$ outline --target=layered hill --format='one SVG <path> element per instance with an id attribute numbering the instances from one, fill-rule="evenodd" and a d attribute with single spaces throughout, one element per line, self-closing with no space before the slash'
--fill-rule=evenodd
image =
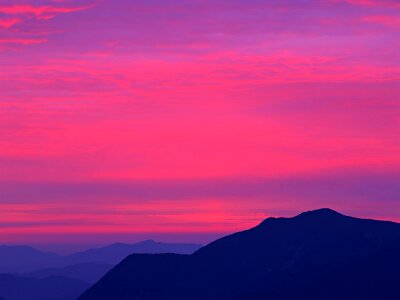
<path id="1" fill-rule="evenodd" d="M 192 244 L 184 244 L 162 243 L 148 240 L 142 242 L 131 244 L 118 243 L 103 247 L 95 248 L 65 256 L 40 251 L 28 246 L 0 246 L 0 296 L 8 300 L 74 300 L 90 286 L 102 277 L 116 264 L 132 253 L 163 253 L 167 252 L 182 253 L 192 253 L 201 247 L 200 245 Z"/>
<path id="2" fill-rule="evenodd" d="M 132 244 L 122 243 L 116 243 L 102 247 L 94 248 L 64 256 L 53 253 L 40 251 L 30 246 L 8 245 L 0 245 L 0 273 L 25 273 L 29 276 L 33 273 L 52 275 L 56 275 L 78 269 L 82 264 L 87 264 L 85 268 L 90 268 L 94 267 L 94 272 L 101 269 L 98 264 L 109 265 L 115 265 L 132 253 L 167 253 L 190 254 L 199 249 L 202 245 L 194 244 L 168 243 L 157 242 L 152 240 L 148 240 Z M 69 269 L 64 270 L 65 266 Z"/>
<path id="3" fill-rule="evenodd" d="M 156 255 L 133 254 L 125 259 L 96 284 L 82 295 L 78 300 L 100 300 L 104 299 L 125 300 L 159 300 L 188 300 L 217 299 L 221 300 L 302 299 L 312 300 L 323 299 L 388 299 L 400 299 L 400 290 L 398 289 L 400 260 L 400 224 L 390 222 L 361 219 L 345 216 L 328 208 L 304 213 L 292 218 L 269 218 L 254 228 L 222 238 L 202 248 L 191 255 L 164 254 Z"/>
<path id="4" fill-rule="evenodd" d="M 32 278 L 24 276 L 19 276 L 7 274 L 0 274 L 0 293 L 5 299 L 10 300 L 74 300 L 86 289 L 90 286 L 90 284 L 80 280 L 56 276 L 52 276 L 41 279 Z"/>
<path id="5" fill-rule="evenodd" d="M 116 243 L 103 247 L 90 249 L 88 250 L 72 254 L 64 258 L 65 261 L 75 264 L 90 262 L 102 262 L 110 264 L 116 264 L 129 255 L 133 253 L 151 253 L 149 254 L 162 253 L 191 254 L 200 248 L 202 245 L 194 244 L 172 243 L 165 243 L 152 240 L 147 240 L 134 244 Z"/>
<path id="6" fill-rule="evenodd" d="M 111 269 L 112 269 L 113 265 L 104 263 L 93 262 L 91 263 L 85 263 L 72 265 L 64 267 L 43 269 L 27 274 L 26 275 L 30 277 L 41 279 L 52 276 L 72 278 L 80 280 L 91 283 L 95 283 Z"/>

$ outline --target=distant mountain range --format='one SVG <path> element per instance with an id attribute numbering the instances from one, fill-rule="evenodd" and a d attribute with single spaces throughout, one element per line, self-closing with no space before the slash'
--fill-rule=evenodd
<path id="1" fill-rule="evenodd" d="M 91 285 L 103 276 L 117 263 L 132 253 L 172 253 L 191 254 L 202 246 L 195 244 L 184 244 L 162 243 L 148 240 L 134 244 L 117 243 L 105 247 L 95 248 L 65 256 L 40 251 L 28 246 L 0 246 L 0 296 L 7 300 L 74 300 Z"/>
<path id="2" fill-rule="evenodd" d="M 29 246 L 23 246 L 1 245 L 0 248 L 0 273 L 13 273 L 26 272 L 33 271 L 40 268 L 44 268 L 56 265 L 60 263 L 61 256 L 53 253 L 42 252 Z"/>
<path id="3" fill-rule="evenodd" d="M 254 228 L 222 238 L 200 249 L 191 255 L 165 254 L 133 254 L 125 259 L 82 295 L 78 300 L 188 300 L 287 300 L 294 299 L 321 300 L 374 300 L 378 299 L 400 300 L 399 284 L 400 280 L 400 224 L 390 222 L 369 220 L 348 217 L 329 209 L 321 209 L 316 211 L 306 212 L 292 218 L 269 218 Z"/>
<path id="4" fill-rule="evenodd" d="M 117 243 L 104 247 L 91 249 L 70 255 L 64 258 L 69 263 L 75 263 L 73 264 L 97 261 L 98 262 L 102 262 L 110 264 L 116 264 L 118 263 L 127 256 L 133 253 L 164 253 L 187 254 L 192 254 L 201 247 L 201 245 L 195 244 L 162 243 L 151 240 L 147 240 L 134 244 L 129 244 Z"/>
<path id="5" fill-rule="evenodd" d="M 0 274 L 0 292 L 4 299 L 11 300 L 74 300 L 86 289 L 91 285 L 86 282 L 70 278 L 53 276 L 42 279 L 38 279 L 7 274 Z"/>
<path id="6" fill-rule="evenodd" d="M 93 283 L 99 280 L 103 276 L 110 270 L 112 269 L 114 265 L 103 263 L 93 262 L 91 263 L 85 263 L 72 265 L 64 267 L 43 269 L 33 272 L 27 274 L 25 275 L 31 277 L 41 279 L 52 276 L 65 277 L 72 278 L 84 281 L 89 283 Z"/>
<path id="7" fill-rule="evenodd" d="M 14 246 L 4 245 L 0 246 L 0 273 L 30 273 L 40 269 L 61 268 L 68 266 L 93 262 L 114 265 L 118 263 L 127 256 L 133 253 L 167 253 L 190 254 L 199 249 L 202 245 L 194 244 L 164 243 L 151 240 L 148 240 L 133 244 L 117 243 L 103 247 L 91 249 L 65 256 L 58 255 L 54 253 L 42 252 L 29 246 Z"/>

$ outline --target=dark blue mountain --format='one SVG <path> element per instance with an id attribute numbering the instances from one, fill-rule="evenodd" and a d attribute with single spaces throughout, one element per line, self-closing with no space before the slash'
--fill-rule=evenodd
<path id="1" fill-rule="evenodd" d="M 28 246 L 18 246 L 6 245 L 0 246 L 0 273 L 30 273 L 45 269 L 43 272 L 48 272 L 48 269 L 61 269 L 65 267 L 87 263 L 97 263 L 85 266 L 88 268 L 94 267 L 93 273 L 96 273 L 100 264 L 114 265 L 118 263 L 127 256 L 133 253 L 169 253 L 190 254 L 199 249 L 202 245 L 192 244 L 186 244 L 162 243 L 148 240 L 133 244 L 128 244 L 118 243 L 99 248 L 90 249 L 86 251 L 80 252 L 65 256 L 58 255 L 53 253 L 43 252 Z M 54 270 L 53 275 L 57 275 L 58 271 Z"/>
<path id="2" fill-rule="evenodd" d="M 66 256 L 42 252 L 28 246 L 0 246 L 0 273 L 12 273 L 15 275 L 0 274 L 0 295 L 8 300 L 74 300 L 93 283 L 97 281 L 102 277 L 116 264 L 132 253 L 161 253 L 165 252 L 188 253 L 192 253 L 201 247 L 199 245 L 191 244 L 176 244 L 160 243 L 151 240 L 133 244 L 125 244 L 119 243 Z"/>
<path id="3" fill-rule="evenodd" d="M 29 246 L 20 246 L 4 245 L 0 245 L 0 273 L 28 272 L 40 268 L 45 268 L 59 263 L 61 256 L 53 253 L 43 252 L 37 250 Z"/>
<path id="4" fill-rule="evenodd" d="M 44 269 L 40 270 L 27 274 L 27 276 L 40 279 L 45 278 L 51 276 L 58 276 L 78 279 L 86 282 L 93 283 L 97 281 L 113 268 L 113 265 L 104 263 L 83 263 L 65 267 Z"/>
<path id="5" fill-rule="evenodd" d="M 329 209 L 322 209 L 301 214 L 293 218 L 269 218 L 254 228 L 222 238 L 202 248 L 191 255 L 161 254 L 156 255 L 135 254 L 128 257 L 112 270 L 96 284 L 82 295 L 78 300 L 101 300 L 105 299 L 122 300 L 215 300 L 277 300 L 300 299 L 315 300 L 319 299 L 364 300 L 380 299 L 391 300 L 400 300 L 400 289 L 398 289 L 400 260 L 400 224 L 389 222 L 360 219 L 345 216 Z"/>
<path id="6" fill-rule="evenodd" d="M 191 254 L 200 248 L 202 245 L 194 244 L 164 243 L 151 240 L 147 240 L 138 243 L 132 244 L 117 243 L 104 247 L 91 249 L 70 255 L 65 258 L 69 263 L 75 263 L 73 264 L 88 262 L 102 262 L 110 264 L 116 264 L 123 260 L 124 258 L 133 253 L 166 253 L 187 254 Z"/>
<path id="7" fill-rule="evenodd" d="M 90 284 L 79 280 L 68 278 L 52 276 L 42 279 L 38 279 L 7 274 L 0 274 L 0 293 L 6 300 L 74 300 L 86 289 L 90 286 Z"/>

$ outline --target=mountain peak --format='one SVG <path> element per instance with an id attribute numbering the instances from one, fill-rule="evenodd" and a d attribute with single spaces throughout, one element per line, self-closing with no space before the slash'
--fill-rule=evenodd
<path id="1" fill-rule="evenodd" d="M 137 299 L 158 300 L 186 299 L 209 300 L 250 299 L 305 299 L 314 300 L 326 298 L 327 291 L 333 295 L 330 299 L 344 298 L 369 300 L 380 299 L 398 299 L 398 270 L 400 266 L 400 258 L 398 254 L 400 246 L 400 224 L 354 218 L 343 215 L 331 209 L 325 208 L 306 212 L 292 218 L 270 218 L 264 221 L 267 227 L 259 226 L 224 237 L 207 245 L 191 255 L 177 255 L 167 254 L 144 256 L 140 254 L 129 256 L 91 288 L 82 295 L 79 300 Z"/>
<path id="2" fill-rule="evenodd" d="M 332 209 L 328 208 L 323 208 L 314 210 L 308 211 L 306 211 L 294 217 L 288 218 L 282 218 L 270 217 L 266 219 L 259 225 L 264 226 L 265 226 L 269 224 L 274 223 L 277 221 L 286 220 L 309 219 L 313 220 L 314 219 L 319 219 L 317 220 L 326 219 L 335 219 L 339 218 L 344 217 L 344 215 Z"/>
<path id="3" fill-rule="evenodd" d="M 329 208 L 322 208 L 320 209 L 309 211 L 304 212 L 300 214 L 295 218 L 297 218 L 301 217 L 302 218 L 306 217 L 309 218 L 309 217 L 316 218 L 314 217 L 321 218 L 325 218 L 340 217 L 344 217 L 344 215 L 336 211 Z"/>
<path id="4" fill-rule="evenodd" d="M 146 239 L 148 240 L 144 240 L 137 243 L 137 245 L 151 245 L 158 244 L 157 242 L 152 239 Z"/>

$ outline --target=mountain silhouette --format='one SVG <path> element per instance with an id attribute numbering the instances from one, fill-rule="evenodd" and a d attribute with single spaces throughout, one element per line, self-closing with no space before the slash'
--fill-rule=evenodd
<path id="1" fill-rule="evenodd" d="M 303 213 L 293 218 L 269 218 L 254 228 L 222 238 L 200 249 L 191 255 L 163 254 L 135 254 L 129 256 L 104 276 L 101 280 L 79 297 L 79 300 L 101 300 L 105 299 L 122 300 L 173 300 L 261 300 L 269 299 L 273 300 L 302 299 L 312 300 L 323 299 L 359 299 L 368 300 L 377 299 L 396 300 L 400 299 L 400 289 L 398 289 L 400 260 L 400 224 L 390 222 L 361 219 L 345 216 L 328 208 Z"/>
<path id="2" fill-rule="evenodd" d="M 64 256 L 48 252 L 43 252 L 29 246 L 0 245 L 0 273 L 22 273 L 30 275 L 34 272 L 42 273 L 47 273 L 50 275 L 57 275 L 65 272 L 62 269 L 66 267 L 78 268 L 80 264 L 92 264 L 85 267 L 93 269 L 94 274 L 99 268 L 99 264 L 115 265 L 127 256 L 133 253 L 167 253 L 190 254 L 199 249 L 202 245 L 194 244 L 166 243 L 157 242 L 152 240 L 147 240 L 132 244 L 117 243 L 103 247 L 90 249 L 85 251 L 79 252 Z"/>
<path id="3" fill-rule="evenodd" d="M 86 289 L 91 285 L 86 282 L 74 279 L 55 276 L 48 277 L 41 279 L 5 274 L 0 274 L 0 293 L 4 299 L 11 300 L 74 300 Z"/>
<path id="4" fill-rule="evenodd" d="M 100 279 L 117 263 L 132 253 L 161 253 L 165 252 L 192 253 L 201 247 L 200 245 L 189 244 L 160 243 L 150 240 L 132 244 L 117 243 L 105 247 L 97 248 L 64 256 L 37 250 L 29 246 L 0 246 L 0 299 L 15 300 L 74 300 L 92 284 Z"/>
<path id="5" fill-rule="evenodd" d="M 92 263 L 85 263 L 67 266 L 65 267 L 44 269 L 33 272 L 26 275 L 30 277 L 41 279 L 51 276 L 58 276 L 78 279 L 86 282 L 93 283 L 99 280 L 105 274 L 111 269 L 113 268 L 113 264 L 99 263 L 94 262 Z"/>
<path id="6" fill-rule="evenodd" d="M 39 268 L 43 268 L 51 266 L 58 264 L 61 258 L 59 255 L 53 253 L 45 252 L 40 251 L 29 246 L 0 245 L 0 273 L 28 272 Z"/>
<path id="7" fill-rule="evenodd" d="M 151 240 L 146 240 L 138 243 L 132 244 L 117 243 L 103 247 L 90 249 L 82 252 L 75 253 L 65 258 L 70 263 L 98 262 L 102 262 L 110 264 L 116 264 L 118 263 L 127 256 L 133 253 L 166 253 L 187 254 L 191 254 L 200 248 L 202 245 L 194 244 L 164 243 Z"/>
<path id="8" fill-rule="evenodd" d="M 192 253 L 201 247 L 200 245 L 190 244 L 161 243 L 150 240 L 132 244 L 118 243 L 65 256 L 40 251 L 28 246 L 0 246 L 0 295 L 8 300 L 74 300 L 92 284 L 102 277 L 117 263 L 132 253 L 161 253 L 165 252 L 178 253 Z"/>

